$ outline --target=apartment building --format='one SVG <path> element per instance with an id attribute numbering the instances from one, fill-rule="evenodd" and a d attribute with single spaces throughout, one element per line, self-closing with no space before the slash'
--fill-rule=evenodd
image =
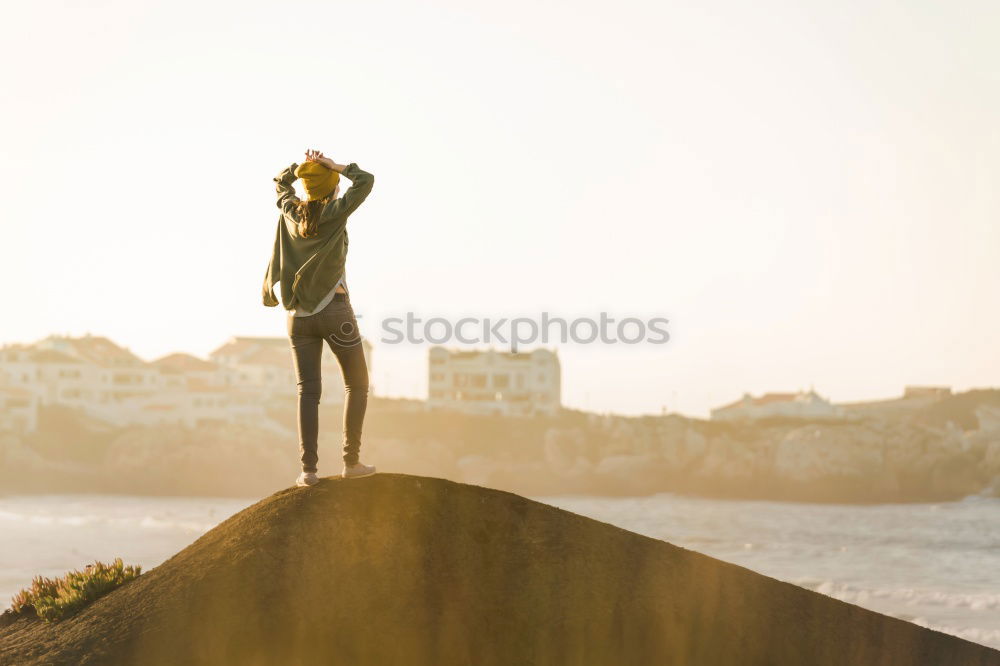
<path id="1" fill-rule="evenodd" d="M 561 408 L 561 366 L 556 352 L 541 348 L 528 352 L 511 352 L 492 350 L 453 350 L 438 346 L 429 348 L 428 409 L 446 409 L 477 414 L 491 414 L 507 416 L 531 416 L 541 414 L 556 414 Z"/>
<path id="2" fill-rule="evenodd" d="M 40 410 L 48 405 L 64 405 L 77 408 L 112 425 L 137 425 L 182 424 L 192 427 L 208 423 L 255 423 L 268 428 L 285 430 L 267 416 L 267 405 L 276 399 L 296 399 L 296 380 L 288 338 L 234 337 L 215 350 L 209 360 L 182 353 L 170 354 L 149 363 L 105 337 L 88 335 L 77 337 L 53 335 L 33 344 L 8 344 L 0 347 L 0 431 L 30 432 L 37 428 Z M 329 348 L 324 350 L 323 376 L 338 382 L 340 378 L 339 365 Z M 325 402 L 343 400 L 342 392 L 330 389 L 324 393 Z M 363 341 L 366 358 L 371 365 L 371 343 Z"/>
<path id="3" fill-rule="evenodd" d="M 0 432 L 12 432 L 16 434 L 24 434 L 36 430 L 38 425 L 38 396 L 31 390 L 15 386 L 6 386 L 0 385 Z"/>

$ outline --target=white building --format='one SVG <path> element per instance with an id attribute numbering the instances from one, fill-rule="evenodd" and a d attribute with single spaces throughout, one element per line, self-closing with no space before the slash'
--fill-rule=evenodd
<path id="1" fill-rule="evenodd" d="M 43 400 L 46 404 L 54 402 L 82 406 L 86 404 L 115 405 L 126 399 L 148 397 L 159 391 L 160 375 L 158 369 L 147 363 L 127 349 L 116 345 L 106 337 L 87 335 L 76 338 L 52 335 L 35 344 L 34 348 L 39 351 L 60 352 L 56 354 L 39 355 L 39 366 L 51 366 L 40 373 L 47 387 L 47 394 Z M 66 359 L 67 355 L 81 363 L 74 364 Z"/>
<path id="2" fill-rule="evenodd" d="M 34 351 L 30 346 L 17 343 L 0 346 L 0 386 L 15 386 L 28 389 L 34 392 L 41 391 L 37 388 L 39 381 L 38 369 L 32 358 Z"/>
<path id="3" fill-rule="evenodd" d="M 293 359 L 288 337 L 264 338 L 234 337 L 214 352 L 212 361 L 185 354 L 171 354 L 149 363 L 104 337 L 88 335 L 77 337 L 53 335 L 31 345 L 17 343 L 0 346 L 0 430 L 30 431 L 36 429 L 40 414 L 47 405 L 68 405 L 115 426 L 181 423 L 190 427 L 212 422 L 252 422 L 271 429 L 285 430 L 266 413 L 270 402 L 276 398 L 296 399 L 297 391 Z M 332 403 L 343 399 L 343 392 L 333 388 L 341 378 L 339 365 L 328 347 L 323 356 L 323 374 L 327 380 L 324 398 Z M 363 347 L 367 362 L 371 366 L 371 344 L 365 339 Z"/>
<path id="4" fill-rule="evenodd" d="M 149 425 L 175 423 L 193 427 L 210 423 L 230 423 L 251 422 L 272 424 L 266 414 L 266 402 L 258 392 L 245 390 L 229 384 L 231 372 L 219 364 L 182 353 L 173 353 L 155 360 L 150 364 L 157 368 L 161 376 L 161 388 L 154 396 L 136 405 L 136 410 L 132 417 L 133 421 Z"/>
<path id="5" fill-rule="evenodd" d="M 98 408 L 112 409 L 130 398 L 153 395 L 159 388 L 159 373 L 129 351 L 117 346 L 106 338 L 87 335 L 79 338 L 51 336 L 33 345 L 13 344 L 0 348 L 0 386 L 21 388 L 30 391 L 36 398 L 38 407 L 57 404 L 80 408 L 93 412 Z"/>
<path id="6" fill-rule="evenodd" d="M 255 423 L 270 429 L 281 430 L 266 414 L 266 404 L 257 395 L 224 387 L 194 385 L 188 388 L 174 388 L 133 404 L 127 422 L 148 425 L 179 424 L 194 428 L 202 425 L 220 423 Z"/>
<path id="7" fill-rule="evenodd" d="M 561 409 L 561 367 L 556 351 L 540 348 L 530 352 L 480 351 L 451 350 L 438 346 L 429 349 L 428 409 L 442 408 L 478 414 L 492 414 L 510 416 L 529 416 L 537 414 L 554 414 Z"/>
<path id="8" fill-rule="evenodd" d="M 813 418 L 826 419 L 842 417 L 841 411 L 827 400 L 811 390 L 807 392 L 787 393 L 768 393 L 758 397 L 754 397 L 747 393 L 739 401 L 711 410 L 711 419 L 722 421 L 751 421 L 769 418 Z"/>
<path id="9" fill-rule="evenodd" d="M 24 434 L 36 430 L 38 425 L 38 396 L 32 390 L 14 386 L 0 386 L 0 432 L 12 432 L 16 434 Z"/>
<path id="10" fill-rule="evenodd" d="M 35 364 L 35 380 L 33 389 L 38 393 L 41 404 L 45 405 L 60 404 L 82 407 L 91 402 L 95 402 L 101 394 L 107 393 L 101 383 L 101 368 L 63 352 L 52 349 L 34 349 L 28 358 Z"/>

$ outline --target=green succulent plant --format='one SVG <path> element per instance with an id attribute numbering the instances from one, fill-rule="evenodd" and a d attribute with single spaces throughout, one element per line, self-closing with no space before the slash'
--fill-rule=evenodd
<path id="1" fill-rule="evenodd" d="M 136 565 L 125 566 L 121 558 L 116 558 L 112 563 L 107 564 L 97 561 L 81 570 L 72 570 L 60 578 L 35 577 L 30 587 L 22 590 L 12 598 L 11 612 L 19 615 L 29 612 L 33 607 L 35 615 L 49 622 L 56 621 L 77 612 L 90 603 L 113 590 L 126 582 L 139 576 L 142 568 Z"/>

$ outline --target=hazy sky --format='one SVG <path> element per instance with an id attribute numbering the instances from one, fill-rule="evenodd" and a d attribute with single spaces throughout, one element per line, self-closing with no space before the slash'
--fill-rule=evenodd
<path id="1" fill-rule="evenodd" d="M 732 0 L 677 2 L 365 2 L 20 2 L 6 5 L 0 31 L 4 266 L 8 284 L 0 341 L 31 342 L 52 333 L 105 335 L 149 360 L 176 350 L 205 355 L 233 334 L 286 336 L 284 310 L 261 305 L 261 287 L 278 220 L 272 177 L 311 147 L 375 173 L 374 193 L 350 220 L 348 280 L 364 334 L 378 338 L 380 318 L 412 311 L 419 316 L 612 316 L 667 317 L 672 338 L 668 345 L 560 347 L 565 405 L 628 413 L 678 411 L 699 415 L 744 393 L 809 388 L 838 400 L 897 395 L 907 383 L 947 384 L 959 389 L 1000 384 L 1000 129 L 1000 4 L 995 2 Z M 377 393 L 423 397 L 426 390 L 426 347 L 377 344 L 372 378 Z"/>

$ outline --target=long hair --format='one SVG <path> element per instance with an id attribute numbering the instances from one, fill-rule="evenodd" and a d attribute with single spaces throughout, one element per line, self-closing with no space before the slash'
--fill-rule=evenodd
<path id="1" fill-rule="evenodd" d="M 308 238 L 317 235 L 320 216 L 323 207 L 334 197 L 334 192 L 321 199 L 311 201 L 299 200 L 296 205 L 296 211 L 298 215 L 297 226 L 297 230 L 300 236 Z"/>

